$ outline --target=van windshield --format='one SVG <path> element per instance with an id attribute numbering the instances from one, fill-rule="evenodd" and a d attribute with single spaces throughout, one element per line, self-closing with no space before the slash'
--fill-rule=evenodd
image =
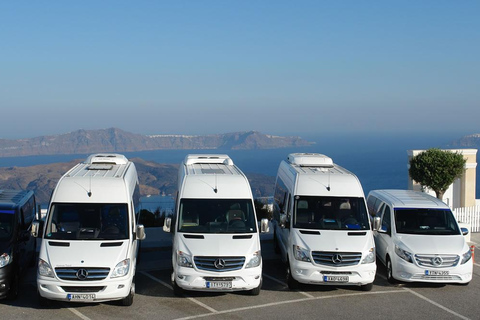
<path id="1" fill-rule="evenodd" d="M 395 211 L 395 224 L 397 233 L 433 235 L 459 235 L 460 231 L 453 215 L 451 211 L 447 209 L 425 209 L 397 208 Z"/>
<path id="2" fill-rule="evenodd" d="M 257 231 L 256 222 L 252 201 L 251 199 L 182 199 L 180 203 L 178 218 L 179 219 L 178 228 L 178 232 L 203 233 L 254 233 Z"/>
<path id="3" fill-rule="evenodd" d="M 366 210 L 364 198 L 360 197 L 331 197 L 309 196 L 296 196 L 294 209 L 293 224 L 294 228 L 310 229 L 333 230 L 369 230 L 370 226 Z"/>
<path id="4" fill-rule="evenodd" d="M 11 238 L 14 227 L 15 217 L 15 211 L 13 210 L 8 210 L 0 209 L 0 241 L 4 240 L 8 240 Z"/>
<path id="5" fill-rule="evenodd" d="M 127 204 L 93 204 L 89 203 L 71 204 L 57 203 L 52 205 L 47 224 L 45 238 L 49 239 L 68 240 L 112 240 L 127 239 L 129 234 L 128 225 L 128 208 Z"/>

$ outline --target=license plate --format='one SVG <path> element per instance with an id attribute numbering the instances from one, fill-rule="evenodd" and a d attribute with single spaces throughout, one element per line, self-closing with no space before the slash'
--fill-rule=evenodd
<path id="1" fill-rule="evenodd" d="M 67 294 L 67 299 L 70 301 L 93 301 L 95 298 L 95 294 Z"/>
<path id="2" fill-rule="evenodd" d="M 425 275 L 430 276 L 447 276 L 449 275 L 449 271 L 445 271 L 429 270 L 425 270 Z"/>
<path id="3" fill-rule="evenodd" d="M 324 282 L 347 282 L 349 281 L 349 277 L 347 276 L 323 276 Z"/>
<path id="4" fill-rule="evenodd" d="M 216 281 L 212 282 L 206 282 L 206 288 L 217 289 L 231 289 L 232 287 L 232 282 L 228 281 Z"/>

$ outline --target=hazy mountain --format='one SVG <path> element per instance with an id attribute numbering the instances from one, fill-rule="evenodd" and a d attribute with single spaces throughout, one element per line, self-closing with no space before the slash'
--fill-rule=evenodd
<path id="1" fill-rule="evenodd" d="M 33 190 L 36 195 L 38 204 L 47 204 L 51 194 L 61 176 L 76 164 L 85 159 L 80 159 L 65 163 L 57 163 L 45 165 L 39 165 L 27 167 L 0 167 L 0 189 L 20 189 Z M 174 194 L 177 186 L 177 176 L 179 164 L 161 164 L 136 158 L 130 160 L 134 162 L 138 172 L 140 184 L 140 191 L 142 196 L 150 194 L 154 195 L 163 193 L 168 194 Z M 255 197 L 272 196 L 275 181 L 274 177 L 258 174 L 247 174 Z"/>
<path id="2" fill-rule="evenodd" d="M 99 130 L 79 130 L 68 133 L 57 135 L 15 140 L 0 139 L 0 157 L 7 157 L 41 155 L 72 154 L 86 154 L 100 152 L 130 152 L 165 149 L 268 149 L 311 145 L 312 143 L 297 137 L 284 137 L 267 135 L 256 131 L 241 132 L 200 136 L 194 135 L 141 135 L 128 132 L 115 128 Z"/>
<path id="3" fill-rule="evenodd" d="M 464 148 L 480 148 L 480 134 L 476 133 L 478 134 L 473 134 L 465 136 L 457 140 L 453 141 L 449 144 L 449 147 Z"/>

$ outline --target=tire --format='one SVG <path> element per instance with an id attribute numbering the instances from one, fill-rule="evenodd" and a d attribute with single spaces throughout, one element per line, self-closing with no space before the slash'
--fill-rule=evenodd
<path id="1" fill-rule="evenodd" d="M 43 297 L 37 292 L 37 296 L 39 304 L 42 308 L 47 308 L 51 306 L 52 302 L 52 301 Z"/>
<path id="2" fill-rule="evenodd" d="M 133 281 L 132 283 L 129 294 L 124 298 L 120 300 L 121 305 L 124 306 L 131 306 L 133 303 L 133 301 L 135 293 L 135 284 Z"/>
<path id="3" fill-rule="evenodd" d="M 274 229 L 273 242 L 274 252 L 277 254 L 281 254 L 277 236 L 276 233 L 276 232 Z"/>
<path id="4" fill-rule="evenodd" d="M 361 286 L 361 290 L 364 291 L 371 291 L 373 287 L 373 283 L 368 283 L 370 284 L 363 285 Z"/>
<path id="5" fill-rule="evenodd" d="M 293 278 L 292 274 L 291 276 L 291 271 L 290 267 L 289 260 L 287 260 L 286 267 L 286 272 L 287 284 L 290 290 L 295 290 L 299 288 L 299 282 Z"/>
<path id="6" fill-rule="evenodd" d="M 249 291 L 250 295 L 254 296 L 258 296 L 259 295 L 261 290 L 262 284 L 263 281 L 261 279 L 259 286 Z"/>
<path id="7" fill-rule="evenodd" d="M 19 285 L 19 280 L 18 269 L 14 276 L 8 292 L 6 298 L 11 301 L 17 299 L 18 295 Z"/>
<path id="8" fill-rule="evenodd" d="M 393 269 L 391 261 L 389 257 L 388 256 L 386 261 L 387 275 L 387 281 L 391 284 L 396 284 L 397 282 L 397 281 L 393 276 Z"/>
<path id="9" fill-rule="evenodd" d="M 182 297 L 184 294 L 184 289 L 179 286 L 178 285 L 174 280 L 172 283 L 172 284 L 174 295 L 178 297 Z"/>

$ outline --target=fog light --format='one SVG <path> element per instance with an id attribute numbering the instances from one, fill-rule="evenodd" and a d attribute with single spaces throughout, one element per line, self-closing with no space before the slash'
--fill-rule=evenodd
<path id="1" fill-rule="evenodd" d="M 255 279 L 259 279 L 261 277 L 259 275 L 255 277 Z"/>
<path id="2" fill-rule="evenodd" d="M 179 275 L 176 276 L 180 279 L 183 279 L 184 277 L 184 276 L 179 274 Z"/>
<path id="3" fill-rule="evenodd" d="M 118 285 L 118 289 L 121 289 L 125 287 L 123 284 L 119 284 L 121 285 Z"/>
<path id="4" fill-rule="evenodd" d="M 3 284 L 0 284 L 0 289 L 5 289 L 6 288 L 6 284 L 5 283 L 1 283 Z"/>
<path id="5" fill-rule="evenodd" d="M 295 274 L 300 275 L 301 275 L 303 274 L 303 270 L 301 269 L 296 269 L 294 270 Z"/>

